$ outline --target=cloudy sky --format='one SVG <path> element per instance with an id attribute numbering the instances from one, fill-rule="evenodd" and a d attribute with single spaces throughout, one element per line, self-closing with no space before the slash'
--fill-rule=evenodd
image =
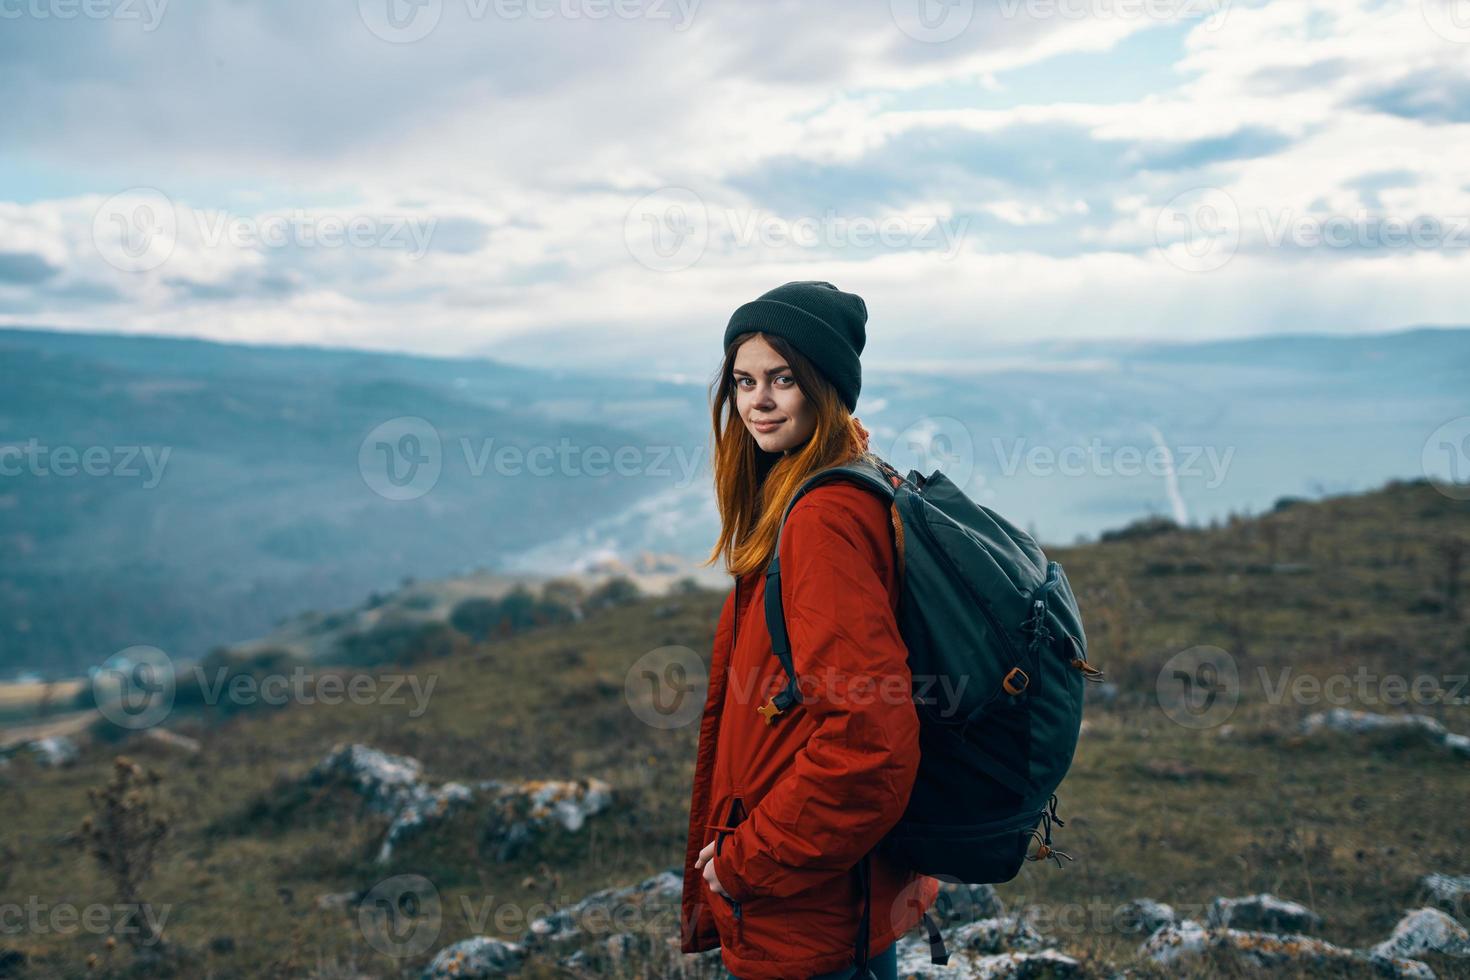
<path id="1" fill-rule="evenodd" d="M 1194 339 L 1288 331 L 1363 331 L 1470 322 L 1470 0 L 297 0 L 0 0 L 0 323 L 508 357 L 523 362 L 626 366 L 706 377 L 725 321 L 737 305 L 786 280 L 825 279 L 867 298 L 871 358 L 899 364 L 914 349 L 953 360 L 1034 338 Z"/>

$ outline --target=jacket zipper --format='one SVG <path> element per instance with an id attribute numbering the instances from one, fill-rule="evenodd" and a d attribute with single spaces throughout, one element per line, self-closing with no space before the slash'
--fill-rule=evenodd
<path id="1" fill-rule="evenodd" d="M 743 917 L 741 903 L 724 895 L 720 896 L 731 904 L 734 917 L 736 921 L 736 939 L 737 943 L 743 942 Z M 717 833 L 715 853 L 717 857 L 721 852 L 723 840 L 731 831 L 720 829 Z M 737 797 L 735 803 L 739 807 L 741 815 L 744 816 L 744 809 L 743 800 Z M 732 804 L 731 816 L 733 821 L 734 813 L 734 807 Z"/>
<path id="2" fill-rule="evenodd" d="M 731 647 L 727 662 L 727 686 L 728 684 L 728 673 L 732 665 L 736 650 L 736 640 L 739 622 L 743 612 L 740 603 L 739 586 L 741 577 L 737 576 L 735 584 L 734 607 L 734 616 L 732 620 L 731 639 Z M 743 942 L 743 924 L 741 903 L 732 899 L 726 898 L 733 905 L 733 912 L 736 922 L 736 939 L 737 943 Z M 729 832 L 723 832 L 716 847 L 716 853 L 718 856 L 723 839 L 723 834 Z"/>

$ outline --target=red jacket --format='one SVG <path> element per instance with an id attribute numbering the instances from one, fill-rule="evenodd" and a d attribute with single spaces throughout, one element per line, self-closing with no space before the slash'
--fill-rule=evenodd
<path id="1" fill-rule="evenodd" d="M 919 762 L 918 720 L 912 698 L 907 652 L 897 627 L 899 584 L 888 508 L 880 499 L 855 485 L 833 481 L 809 491 L 791 510 L 780 545 L 782 596 L 801 699 L 768 724 L 755 709 L 787 683 L 764 622 L 764 570 L 741 577 L 725 601 L 714 639 L 709 686 L 700 729 L 681 902 L 682 952 L 694 953 L 721 946 L 724 965 L 742 980 L 804 978 L 851 964 L 863 907 L 856 864 L 903 815 Z M 875 852 L 871 859 L 870 953 L 877 953 L 917 924 L 938 897 L 938 879 L 908 871 Z M 701 848 L 718 837 L 715 873 L 731 899 L 713 892 L 694 865 Z"/>

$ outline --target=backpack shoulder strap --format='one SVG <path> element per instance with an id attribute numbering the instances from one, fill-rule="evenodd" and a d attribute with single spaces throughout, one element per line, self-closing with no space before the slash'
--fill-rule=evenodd
<path id="1" fill-rule="evenodd" d="M 756 709 L 769 725 L 786 708 L 800 700 L 781 598 L 780 545 L 786 521 L 795 505 L 805 494 L 821 484 L 836 480 L 854 482 L 877 495 L 891 506 L 897 489 L 904 481 L 894 468 L 870 451 L 851 463 L 824 469 L 807 478 L 798 488 L 784 510 L 775 548 L 765 574 L 764 613 L 773 651 L 779 660 L 788 679 L 787 686 Z"/>

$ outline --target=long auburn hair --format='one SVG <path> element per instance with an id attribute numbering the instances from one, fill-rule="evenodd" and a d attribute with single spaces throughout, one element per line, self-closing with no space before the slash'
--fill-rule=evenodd
<path id="1" fill-rule="evenodd" d="M 737 335 L 726 350 L 719 376 L 711 382 L 714 488 L 721 519 L 720 537 L 703 565 L 709 565 L 723 554 L 727 570 L 737 578 L 768 564 L 776 547 L 780 521 L 788 502 L 805 478 L 822 469 L 851 461 L 867 451 L 869 433 L 849 411 L 827 378 L 784 338 L 755 331 Z M 733 369 L 737 350 L 745 341 L 759 336 L 783 357 L 806 400 L 815 407 L 816 423 L 810 439 L 774 461 L 762 478 L 758 466 L 757 444 L 738 413 Z"/>

